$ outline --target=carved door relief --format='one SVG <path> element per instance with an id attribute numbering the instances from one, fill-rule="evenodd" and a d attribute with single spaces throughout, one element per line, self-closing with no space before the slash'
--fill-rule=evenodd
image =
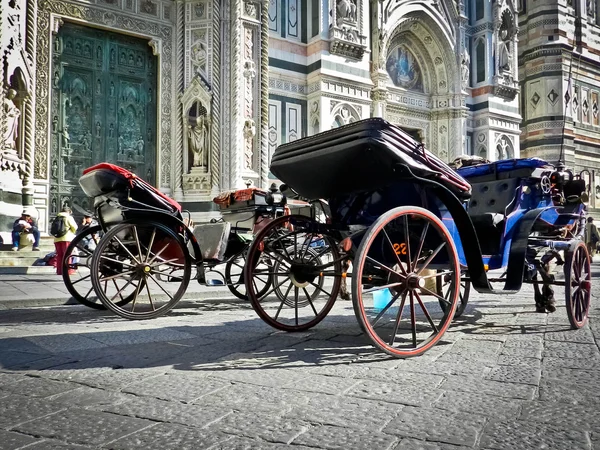
<path id="1" fill-rule="evenodd" d="M 52 138 L 50 170 L 51 196 L 51 215 L 67 203 L 76 213 L 93 208 L 79 187 L 78 180 L 85 168 L 101 162 L 110 162 L 124 167 L 153 184 L 156 184 L 156 131 L 157 127 L 156 110 L 156 80 L 157 60 L 146 40 L 90 28 L 65 22 L 54 39 L 53 55 L 52 110 Z"/>

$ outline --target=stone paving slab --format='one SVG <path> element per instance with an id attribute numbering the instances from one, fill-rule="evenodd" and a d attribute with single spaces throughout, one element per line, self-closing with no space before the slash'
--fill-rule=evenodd
<path id="1" fill-rule="evenodd" d="M 4 408 L 0 408 L 0 448 L 71 449 L 269 449 L 292 448 L 296 450 L 337 448 L 418 450 L 512 449 L 589 449 L 600 443 L 600 362 L 596 336 L 600 336 L 600 308 L 594 303 L 589 327 L 572 332 L 562 305 L 554 315 L 535 314 L 531 290 L 527 286 L 521 294 L 497 297 L 474 294 L 465 314 L 446 333 L 442 343 L 421 357 L 407 360 L 393 359 L 373 348 L 359 330 L 350 302 L 337 302 L 328 318 L 310 331 L 288 334 L 267 327 L 246 304 L 232 300 L 184 303 L 170 314 L 152 321 L 126 321 L 104 311 L 93 311 L 78 305 L 0 310 L 0 395 Z"/>

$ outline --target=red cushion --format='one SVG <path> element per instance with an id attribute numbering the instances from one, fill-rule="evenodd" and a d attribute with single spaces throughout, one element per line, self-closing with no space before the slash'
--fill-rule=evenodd
<path id="1" fill-rule="evenodd" d="M 181 212 L 182 208 L 181 205 L 173 199 L 167 196 L 156 188 L 144 180 L 133 173 L 119 166 L 109 163 L 103 162 L 105 163 L 100 163 L 93 166 L 89 167 L 83 171 L 83 175 L 91 172 L 97 170 L 108 170 L 113 171 L 121 175 L 128 180 L 135 180 L 139 183 L 143 184 Z"/>

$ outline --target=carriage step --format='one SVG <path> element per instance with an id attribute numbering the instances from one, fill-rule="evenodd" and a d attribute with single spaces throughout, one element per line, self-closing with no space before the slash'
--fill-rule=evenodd
<path id="1" fill-rule="evenodd" d="M 214 279 L 209 279 L 208 281 L 207 279 L 205 284 L 208 286 L 223 286 L 226 284 L 222 281 L 224 280 Z"/>

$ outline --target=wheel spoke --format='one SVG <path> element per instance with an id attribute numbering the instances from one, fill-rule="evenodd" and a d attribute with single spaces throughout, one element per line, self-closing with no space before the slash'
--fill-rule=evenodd
<path id="1" fill-rule="evenodd" d="M 140 262 L 123 243 L 116 235 L 114 236 L 113 236 L 115 241 L 119 244 L 134 261 L 138 264 L 140 263 Z"/>
<path id="2" fill-rule="evenodd" d="M 122 302 L 124 300 L 122 295 L 121 294 L 122 290 L 120 291 L 119 292 L 119 288 L 115 280 L 116 279 L 111 280 L 113 284 L 118 292 L 119 296 Z"/>
<path id="3" fill-rule="evenodd" d="M 414 295 L 420 305 L 423 312 L 429 322 L 435 333 L 439 332 L 437 327 L 433 321 L 427 309 L 421 299 L 418 293 L 415 290 Z"/>
<path id="4" fill-rule="evenodd" d="M 329 296 L 327 297 L 332 297 L 332 294 L 324 290 L 321 286 L 309 281 L 309 285 L 310 284 L 327 295 Z"/>
<path id="5" fill-rule="evenodd" d="M 424 244 L 425 238 L 429 228 L 429 222 L 426 222 L 421 234 L 419 244 L 419 246 L 414 258 L 414 262 L 412 263 L 410 269 L 413 273 L 416 269 L 418 261 L 420 255 Z"/>
<path id="6" fill-rule="evenodd" d="M 401 295 L 403 295 L 403 298 L 401 306 L 402 307 L 404 300 L 407 291 L 406 290 L 399 292 L 395 294 L 387 304 L 378 314 L 373 320 L 370 325 L 374 328 L 381 318 L 395 302 L 400 296 Z"/>
<path id="7" fill-rule="evenodd" d="M 115 275 L 109 276 L 104 277 L 100 278 L 100 281 L 109 281 L 116 278 L 123 278 L 127 275 L 131 275 L 136 272 L 134 271 L 136 270 L 131 270 L 129 271 L 123 272 Z"/>
<path id="8" fill-rule="evenodd" d="M 450 271 L 441 272 L 437 272 L 434 274 L 422 276 L 421 278 L 425 279 L 436 278 L 440 276 L 441 276 L 454 273 L 454 272 L 450 270 Z"/>
<path id="9" fill-rule="evenodd" d="M 416 322 L 415 311 L 413 293 L 411 290 L 409 294 L 410 298 L 410 306 L 411 322 L 412 338 L 413 344 L 413 348 L 417 348 L 416 324 Z"/>
<path id="10" fill-rule="evenodd" d="M 73 284 L 74 285 L 91 277 L 91 273 L 77 280 L 71 282 L 71 284 Z"/>
<path id="11" fill-rule="evenodd" d="M 389 345 L 392 346 L 394 345 L 402 315 L 405 302 L 407 294 L 406 290 L 402 295 L 402 299 L 400 304 L 396 318 L 394 329 L 390 337 L 390 340 Z"/>
<path id="12" fill-rule="evenodd" d="M 133 232 L 136 244 L 138 251 L 139 257 L 141 262 L 144 257 L 143 253 L 142 252 L 140 243 L 137 230 L 137 226 L 133 226 Z"/>
<path id="13" fill-rule="evenodd" d="M 134 280 L 134 278 L 130 278 L 124 286 L 119 290 L 117 292 L 110 300 L 112 303 L 118 295 L 119 297 L 120 295 L 120 293 L 124 290 L 130 285 L 131 285 Z M 118 287 L 117 288 L 118 290 Z"/>
<path id="14" fill-rule="evenodd" d="M 299 323 L 298 306 L 299 288 L 296 286 L 294 289 L 295 293 L 294 298 L 295 321 L 295 325 L 298 326 Z"/>
<path id="15" fill-rule="evenodd" d="M 408 260 L 407 267 L 408 265 L 410 271 L 412 272 L 411 267 L 411 260 L 410 241 L 409 226 L 408 219 L 408 215 L 404 215 L 404 219 L 405 227 L 404 231 L 407 253 L 407 262 Z"/>
<path id="16" fill-rule="evenodd" d="M 285 300 L 289 294 L 290 291 L 293 286 L 293 285 L 290 281 L 290 285 L 287 290 L 285 295 L 280 299 L 280 304 L 275 315 L 275 320 L 277 320 L 282 309 L 285 303 Z"/>
<path id="17" fill-rule="evenodd" d="M 366 289 L 362 292 L 365 294 L 393 287 L 401 286 L 404 282 L 396 282 L 398 283 L 393 283 L 380 286 L 373 287 L 373 288 Z"/>
<path id="18" fill-rule="evenodd" d="M 151 252 L 152 246 L 153 248 L 154 241 L 156 234 L 156 228 L 153 228 L 153 229 L 150 241 L 148 246 L 147 249 L 148 250 L 144 258 L 144 262 L 147 263 L 149 259 Z"/>
<path id="19" fill-rule="evenodd" d="M 130 267 L 137 267 L 133 264 L 131 264 L 124 261 L 111 258 L 108 257 L 103 255 L 100 255 L 100 258 L 104 260 L 124 265 Z"/>
<path id="20" fill-rule="evenodd" d="M 439 245 L 436 249 L 427 259 L 417 274 L 417 275 L 421 276 L 420 275 L 427 267 L 430 263 L 444 246 L 446 246 L 447 243 L 444 241 L 443 243 Z"/>
<path id="21" fill-rule="evenodd" d="M 158 283 L 154 277 L 155 276 L 149 275 L 146 277 L 150 279 L 166 294 L 169 298 L 171 302 L 173 300 L 173 296 L 167 291 L 166 291 L 160 283 Z"/>
<path id="22" fill-rule="evenodd" d="M 418 289 L 422 290 L 421 291 L 433 296 L 437 298 L 445 303 L 449 305 L 452 305 L 452 302 L 445 298 L 423 287 L 422 287 Z"/>
<path id="23" fill-rule="evenodd" d="M 399 255 L 394 248 L 394 246 L 387 232 L 384 227 L 382 231 L 385 236 L 387 241 L 391 248 L 392 252 L 396 258 L 398 266 L 400 267 L 402 271 L 404 276 L 407 276 L 407 273 L 399 256 Z M 410 259 L 408 259 L 409 262 L 408 266 L 410 266 Z"/>
<path id="24" fill-rule="evenodd" d="M 373 258 L 369 256 L 365 256 L 367 257 L 365 258 L 374 264 L 391 273 L 400 277 L 404 278 L 406 277 L 402 274 L 394 270 L 379 262 Z M 403 269 L 401 265 L 402 270 L 404 271 L 404 267 Z"/>
<path id="25" fill-rule="evenodd" d="M 312 298 L 304 286 L 303 288 L 302 288 L 307 299 L 314 313 L 315 317 L 319 314 L 318 313 L 312 301 Z"/>
<path id="26" fill-rule="evenodd" d="M 149 302 L 152 309 L 152 311 L 156 311 L 156 309 L 154 305 L 149 287 L 149 283 L 147 282 L 146 281 L 145 285 L 148 296 Z"/>

